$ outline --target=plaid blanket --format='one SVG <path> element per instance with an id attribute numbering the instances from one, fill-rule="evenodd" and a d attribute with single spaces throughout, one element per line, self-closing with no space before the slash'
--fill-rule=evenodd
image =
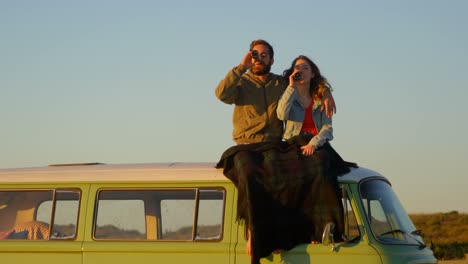
<path id="1" fill-rule="evenodd" d="M 233 146 L 225 151 L 216 167 L 223 168 L 224 175 L 232 181 L 238 189 L 237 220 L 244 222 L 251 232 L 251 243 L 252 263 L 257 264 L 261 258 L 268 256 L 276 249 L 290 250 L 299 244 L 321 240 L 323 229 L 327 222 L 334 222 L 336 226 L 335 233 L 335 241 L 340 241 L 344 229 L 343 225 L 344 215 L 338 186 L 337 177 L 349 171 L 351 167 L 358 167 L 355 163 L 345 162 L 328 143 L 316 150 L 312 156 L 303 156 L 299 147 L 307 144 L 312 136 L 306 135 L 300 135 L 292 138 L 287 141 L 267 142 Z"/>

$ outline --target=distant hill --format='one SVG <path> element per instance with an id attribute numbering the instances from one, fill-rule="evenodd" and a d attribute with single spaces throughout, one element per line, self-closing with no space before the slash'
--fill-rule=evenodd
<path id="1" fill-rule="evenodd" d="M 425 241 L 433 250 L 438 259 L 450 259 L 463 258 L 466 253 L 468 253 L 468 214 L 461 214 L 456 211 L 452 211 L 447 213 L 419 214 L 410 214 L 410 216 L 417 229 L 421 230 Z"/>

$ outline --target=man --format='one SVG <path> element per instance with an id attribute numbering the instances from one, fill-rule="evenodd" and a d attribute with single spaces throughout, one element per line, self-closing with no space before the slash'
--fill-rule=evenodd
<path id="1" fill-rule="evenodd" d="M 236 144 L 245 144 L 281 140 L 283 131 L 283 123 L 277 118 L 276 109 L 278 101 L 288 84 L 282 76 L 271 73 L 270 70 L 274 62 L 274 53 L 273 48 L 267 41 L 259 39 L 253 41 L 250 45 L 250 49 L 244 57 L 240 64 L 227 73 L 225 79 L 221 81 L 215 91 L 217 98 L 227 104 L 234 104 L 233 123 L 233 139 Z M 335 103 L 330 91 L 327 91 L 324 96 L 322 111 L 326 110 L 327 115 L 331 117 L 334 112 L 336 112 Z"/>

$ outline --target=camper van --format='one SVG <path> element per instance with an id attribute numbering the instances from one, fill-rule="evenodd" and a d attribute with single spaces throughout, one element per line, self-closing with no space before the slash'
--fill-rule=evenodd
<path id="1" fill-rule="evenodd" d="M 246 252 L 246 229 L 242 222 L 236 221 L 237 190 L 234 184 L 223 175 L 222 169 L 216 169 L 214 163 L 121 164 L 115 165 L 94 163 L 90 164 L 69 164 L 32 168 L 0 169 L 0 263 L 68 264 L 100 264 L 104 263 L 123 264 L 170 263 L 212 263 L 247 264 L 252 262 Z M 344 211 L 345 232 L 343 241 L 333 241 L 333 225 L 326 225 L 321 244 L 301 244 L 288 251 L 282 251 L 261 259 L 261 263 L 361 263 L 437 263 L 432 251 L 426 245 L 397 198 L 388 179 L 377 172 L 364 168 L 352 168 L 350 172 L 338 178 Z"/>

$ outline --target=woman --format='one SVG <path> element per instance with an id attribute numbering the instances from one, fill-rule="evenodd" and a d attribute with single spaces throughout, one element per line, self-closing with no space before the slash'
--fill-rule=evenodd
<path id="1" fill-rule="evenodd" d="M 318 67 L 312 60 L 302 55 L 293 60 L 291 67 L 283 72 L 283 77 L 289 80 L 289 85 L 278 102 L 277 113 L 279 119 L 285 121 L 285 130 L 283 136 L 286 140 L 294 136 L 305 133 L 313 135 L 312 139 L 305 145 L 301 147 L 302 154 L 306 156 L 312 155 L 316 149 L 320 147 L 327 142 L 333 139 L 332 119 L 328 117 L 321 109 L 323 95 L 327 90 L 331 90 L 331 86 L 326 79 L 322 76 Z"/>

